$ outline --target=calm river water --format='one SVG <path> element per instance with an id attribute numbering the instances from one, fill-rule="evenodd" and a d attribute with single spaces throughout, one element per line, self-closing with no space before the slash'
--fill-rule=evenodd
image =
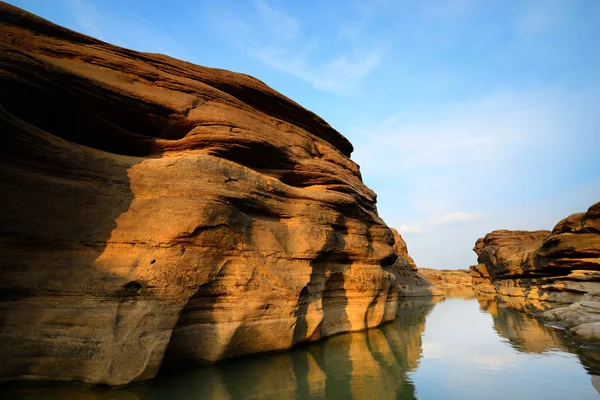
<path id="1" fill-rule="evenodd" d="M 305 399 L 594 399 L 600 396 L 594 385 L 600 386 L 600 360 L 600 351 L 580 347 L 566 338 L 561 331 L 545 326 L 529 315 L 500 304 L 491 298 L 450 298 L 435 303 L 427 300 L 413 300 L 403 303 L 394 322 L 365 332 L 345 334 L 286 352 L 231 361 L 212 367 L 201 368 L 158 379 L 150 383 L 120 390 L 94 389 L 81 386 L 68 386 L 48 388 L 21 388 L 2 393 L 3 398 L 35 399 Z"/>

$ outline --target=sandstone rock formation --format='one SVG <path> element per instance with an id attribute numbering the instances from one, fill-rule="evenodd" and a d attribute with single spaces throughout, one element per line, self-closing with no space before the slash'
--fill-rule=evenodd
<path id="1" fill-rule="evenodd" d="M 472 283 L 472 287 L 475 291 L 485 293 L 496 293 L 496 287 L 492 284 L 491 277 L 485 264 L 479 264 L 470 267 L 470 271 Z"/>
<path id="2" fill-rule="evenodd" d="M 544 312 L 541 316 L 545 319 L 558 322 L 580 336 L 584 340 L 600 340 L 600 285 L 600 203 L 595 203 L 584 213 L 573 214 L 559 222 L 552 231 L 495 231 L 478 240 L 474 249 L 478 256 L 479 265 L 471 268 L 474 288 L 479 291 L 496 292 L 501 295 L 523 297 L 530 301 L 548 301 L 571 306 L 556 308 L 557 304 L 550 306 L 555 309 Z"/>
<path id="3" fill-rule="evenodd" d="M 421 268 L 418 271 L 439 289 L 450 289 L 458 287 L 472 287 L 472 277 L 469 270 L 462 269 L 456 270 L 441 270 Z"/>
<path id="4" fill-rule="evenodd" d="M 436 296 L 443 295 L 443 292 L 435 286 L 420 272 L 411 256 L 409 255 L 406 243 L 397 231 L 392 228 L 394 239 L 394 247 L 398 256 L 397 260 L 390 268 L 396 278 L 398 293 L 401 297 L 413 297 Z"/>
<path id="5" fill-rule="evenodd" d="M 160 55 L 134 52 L 64 29 L 12 6 L 0 2 L 0 196 L 2 203 L 0 210 L 0 380 L 83 381 L 117 386 L 154 377 L 161 365 L 214 361 L 244 354 L 280 349 L 338 333 L 364 329 L 394 319 L 397 303 L 395 275 L 420 280 L 404 258 L 397 262 L 394 236 L 376 212 L 376 194 L 363 184 L 358 165 L 351 160 L 352 144 L 320 118 L 251 76 L 216 69 L 206 68 Z"/>
<path id="6" fill-rule="evenodd" d="M 473 250 L 478 254 L 478 262 L 485 265 L 490 276 L 494 281 L 506 278 L 518 278 L 526 276 L 533 276 L 539 273 L 539 269 L 534 264 L 534 259 L 537 252 L 545 238 L 550 234 L 550 231 L 542 230 L 530 232 L 528 231 L 519 231 L 497 230 L 488 234 L 483 238 L 478 239 Z"/>

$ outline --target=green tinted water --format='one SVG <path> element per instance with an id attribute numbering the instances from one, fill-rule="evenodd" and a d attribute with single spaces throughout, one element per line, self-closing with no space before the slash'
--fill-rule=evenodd
<path id="1" fill-rule="evenodd" d="M 436 304 L 426 300 L 403 302 L 395 322 L 364 332 L 345 334 L 282 353 L 240 359 L 217 365 L 179 373 L 173 376 L 160 378 L 148 384 L 117 390 L 70 386 L 47 388 L 21 388 L 2 393 L 5 398 L 36 399 L 323 399 L 592 399 L 600 397 L 593 385 L 595 374 L 600 375 L 600 351 L 582 348 L 564 337 L 562 332 L 545 326 L 529 315 L 506 307 L 491 299 L 469 299 L 449 298 Z"/>

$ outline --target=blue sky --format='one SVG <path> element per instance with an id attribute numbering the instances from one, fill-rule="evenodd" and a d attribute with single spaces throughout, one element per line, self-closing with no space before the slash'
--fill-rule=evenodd
<path id="1" fill-rule="evenodd" d="M 563 216 L 583 211 L 600 199 L 600 1 L 590 0 L 430 0 L 297 1 L 287 0 L 206 1 L 94 0 L 12 0 L 14 4 L 54 22 L 115 44 L 142 51 L 163 53 L 196 63 L 251 74 L 324 118 L 354 143 L 353 159 L 360 164 L 365 183 L 377 192 L 380 216 L 402 233 L 418 266 L 436 268 L 464 268 L 477 262 L 471 249 L 477 238 L 494 229 L 551 229 Z"/>

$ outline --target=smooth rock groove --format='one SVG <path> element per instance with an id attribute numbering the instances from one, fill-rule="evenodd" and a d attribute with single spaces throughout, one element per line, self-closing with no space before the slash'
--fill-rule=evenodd
<path id="1" fill-rule="evenodd" d="M 0 380 L 76 381 L 121 385 L 154 377 L 161 365 L 217 361 L 228 357 L 281 349 L 334 334 L 374 327 L 395 317 L 398 294 L 395 273 L 411 278 L 417 272 L 397 257 L 394 235 L 376 213 L 376 194 L 363 184 L 358 165 L 351 160 L 352 144 L 320 118 L 251 76 L 193 65 L 161 55 L 133 52 L 68 30 L 0 2 L 0 122 L 2 138 L 0 149 L 0 279 Z"/>

